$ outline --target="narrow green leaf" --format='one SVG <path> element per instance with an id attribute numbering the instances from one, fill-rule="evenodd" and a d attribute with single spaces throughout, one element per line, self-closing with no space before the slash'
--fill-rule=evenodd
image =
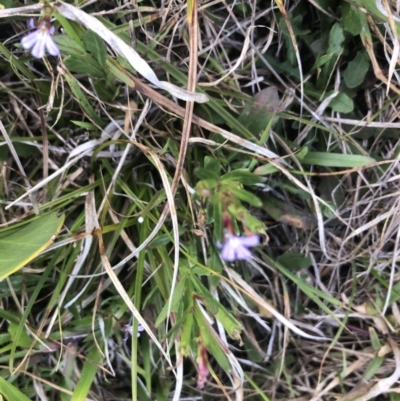
<path id="1" fill-rule="evenodd" d="M 0 394 L 1 394 L 9 401 L 30 401 L 30 398 L 29 398 L 23 393 L 18 389 L 8 382 L 3 378 L 0 375 Z"/>
<path id="2" fill-rule="evenodd" d="M 324 152 L 308 152 L 304 157 L 304 158 L 300 160 L 302 164 L 311 165 L 316 165 L 328 167 L 333 167 L 348 168 L 359 167 L 367 165 L 375 162 L 375 160 L 367 156 L 359 155 L 344 154 Z"/>
<path id="3" fill-rule="evenodd" d="M 230 186 L 230 191 L 239 199 L 255 207 L 259 207 L 263 205 L 260 199 L 252 193 L 241 188 L 235 188 L 234 186 Z"/>
<path id="4" fill-rule="evenodd" d="M 222 203 L 219 199 L 212 205 L 212 209 L 214 224 L 214 234 L 217 240 L 221 242 L 223 237 L 222 216 Z M 211 202 L 210 205 L 211 207 Z"/>
<path id="5" fill-rule="evenodd" d="M 80 121 L 74 120 L 70 120 L 70 122 L 80 127 L 90 130 L 95 130 L 96 128 L 96 126 L 91 123 L 87 122 Z"/>
<path id="6" fill-rule="evenodd" d="M 88 354 L 88 360 L 85 362 L 81 371 L 78 383 L 77 383 L 73 394 L 70 401 L 85 401 L 91 387 L 96 376 L 98 369 L 99 369 L 97 365 L 102 361 L 102 357 L 98 349 L 96 344 L 91 347 Z"/>
<path id="7" fill-rule="evenodd" d="M 199 327 L 199 332 L 202 340 L 211 354 L 213 355 L 221 367 L 227 372 L 231 372 L 231 367 L 227 357 L 225 353 L 221 348 L 219 344 L 210 330 L 208 326 L 202 313 L 196 304 L 194 307 L 194 314 L 196 322 Z"/>
<path id="8" fill-rule="evenodd" d="M 188 356 L 190 355 L 191 345 L 194 338 L 193 329 L 194 318 L 193 311 L 193 305 L 190 305 L 190 309 L 187 314 L 185 321 L 183 325 L 180 343 L 179 346 L 179 351 L 181 356 Z"/>
<path id="9" fill-rule="evenodd" d="M 155 325 L 157 328 L 167 317 L 168 308 L 172 312 L 176 312 L 179 305 L 183 298 L 186 289 L 187 275 L 183 275 L 180 280 L 175 287 L 174 292 L 172 298 L 171 305 L 167 301 L 164 306 L 156 320 Z"/>
<path id="10" fill-rule="evenodd" d="M 373 378 L 373 377 L 381 366 L 385 359 L 386 358 L 382 357 L 376 356 L 371 360 L 366 369 L 364 374 L 363 379 L 366 382 Z"/>
<path id="11" fill-rule="evenodd" d="M 83 92 L 79 86 L 76 80 L 73 75 L 65 71 L 64 76 L 73 93 L 83 110 L 87 113 L 88 117 L 92 119 L 94 123 L 100 126 L 104 125 L 101 119 L 96 113 Z"/>
<path id="12" fill-rule="evenodd" d="M 221 180 L 226 180 L 230 179 L 232 181 L 237 181 L 245 185 L 252 185 L 260 183 L 265 181 L 264 179 L 257 175 L 248 171 L 249 170 L 243 169 L 236 169 L 236 170 L 229 172 L 221 177 Z"/>

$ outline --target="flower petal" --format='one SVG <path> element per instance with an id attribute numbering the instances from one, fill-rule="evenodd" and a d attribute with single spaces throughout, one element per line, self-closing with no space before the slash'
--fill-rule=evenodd
<path id="1" fill-rule="evenodd" d="M 37 43 L 39 34 L 40 34 L 39 31 L 35 31 L 25 36 L 21 39 L 21 44 L 24 49 L 26 49 L 26 50 L 31 48 Z"/>
<path id="2" fill-rule="evenodd" d="M 247 247 L 253 247 L 258 245 L 259 243 L 259 236 L 257 235 L 251 235 L 249 236 L 239 237 L 241 244 Z"/>
<path id="3" fill-rule="evenodd" d="M 58 47 L 50 35 L 47 35 L 45 42 L 47 50 L 50 55 L 55 56 L 59 55 L 60 51 Z"/>
<path id="4" fill-rule="evenodd" d="M 43 58 L 45 54 L 46 38 L 43 34 L 40 34 L 35 44 L 32 49 L 31 54 L 36 58 Z"/>
<path id="5" fill-rule="evenodd" d="M 221 258 L 226 261 L 231 262 L 235 261 L 235 248 L 231 245 L 230 241 L 227 241 L 224 245 L 224 246 L 221 253 Z"/>
<path id="6" fill-rule="evenodd" d="M 29 29 L 34 29 L 35 27 L 34 20 L 33 18 L 29 18 L 27 24 Z"/>
<path id="7" fill-rule="evenodd" d="M 241 246 L 237 248 L 235 254 L 236 258 L 234 259 L 239 260 L 247 260 L 252 258 L 252 253 L 245 246 Z"/>

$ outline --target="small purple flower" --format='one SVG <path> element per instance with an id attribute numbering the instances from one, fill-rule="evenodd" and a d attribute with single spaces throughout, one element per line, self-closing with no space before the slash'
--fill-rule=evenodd
<path id="1" fill-rule="evenodd" d="M 247 248 L 257 246 L 259 243 L 259 235 L 241 236 L 236 236 L 231 234 L 227 234 L 225 238 L 225 242 L 222 246 L 221 258 L 226 261 L 231 262 L 238 260 L 246 260 L 252 258 L 252 252 Z"/>
<path id="2" fill-rule="evenodd" d="M 133 335 L 133 329 L 132 325 L 128 324 L 124 324 L 126 325 L 123 325 L 123 330 L 124 328 L 125 334 L 124 341 L 127 341 L 129 337 Z M 137 337 L 140 337 L 141 333 L 141 332 L 145 330 L 143 326 L 140 323 L 138 326 Z"/>
<path id="3" fill-rule="evenodd" d="M 56 56 L 60 53 L 59 49 L 51 36 L 54 34 L 55 29 L 50 23 L 49 18 L 45 18 L 40 21 L 36 27 L 35 26 L 32 18 L 28 22 L 28 27 L 32 29 L 36 28 L 36 30 L 30 33 L 22 38 L 21 43 L 22 47 L 27 50 L 31 48 L 31 54 L 36 58 L 42 58 L 45 54 L 46 49 L 51 56 Z"/>

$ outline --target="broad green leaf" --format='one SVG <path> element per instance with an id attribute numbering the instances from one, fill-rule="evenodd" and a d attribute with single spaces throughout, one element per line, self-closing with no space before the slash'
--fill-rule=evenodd
<path id="1" fill-rule="evenodd" d="M 64 219 L 64 215 L 58 217 L 52 213 L 40 217 L 27 224 L 17 228 L 0 231 L 0 280 L 19 270 L 36 257 L 52 243 L 63 225 Z"/>
<path id="2" fill-rule="evenodd" d="M 375 162 L 375 160 L 367 156 L 360 155 L 344 154 L 324 152 L 308 152 L 301 161 L 302 164 L 311 165 L 316 165 L 328 167 L 333 167 L 348 168 L 359 167 L 367 165 Z"/>
<path id="3" fill-rule="evenodd" d="M 105 76 L 104 72 L 101 67 L 92 56 L 88 54 L 77 56 L 74 55 L 68 56 L 64 59 L 64 63 L 68 70 L 72 72 L 79 73 L 87 74 L 93 77 L 98 78 L 102 78 Z"/>
<path id="4" fill-rule="evenodd" d="M 337 23 L 335 24 L 334 24 L 330 32 L 328 53 L 339 54 L 341 50 L 344 40 L 343 28 L 342 28 L 341 24 Z"/>
<path id="5" fill-rule="evenodd" d="M 362 84 L 370 66 L 370 61 L 367 52 L 364 50 L 360 50 L 352 61 L 348 65 L 346 69 L 343 74 L 344 80 L 348 88 L 354 88 Z"/>
<path id="6" fill-rule="evenodd" d="M 336 97 L 332 99 L 329 105 L 330 108 L 334 111 L 341 113 L 349 113 L 353 111 L 354 109 L 354 105 L 353 101 L 347 94 L 343 93 L 339 93 Z"/>
<path id="7" fill-rule="evenodd" d="M 32 338 L 27 335 L 26 330 L 22 331 L 20 335 L 17 336 L 19 325 L 20 324 L 12 323 L 11 321 L 8 331 L 11 335 L 12 336 L 12 340 L 14 343 L 17 339 L 17 344 L 15 345 L 24 348 L 28 348 L 31 346 L 32 342 Z"/>
<path id="8" fill-rule="evenodd" d="M 362 29 L 362 26 L 359 14 L 361 11 L 355 7 L 344 1 L 340 7 L 342 15 L 342 19 L 345 30 L 349 32 L 354 36 L 359 35 Z"/>
<path id="9" fill-rule="evenodd" d="M 240 123 L 247 127 L 249 131 L 256 135 L 263 131 L 269 124 L 272 124 L 280 102 L 279 95 L 276 87 L 273 86 L 265 88 L 259 92 L 247 102 L 241 114 L 238 119 Z"/>
<path id="10" fill-rule="evenodd" d="M 297 271 L 311 266 L 311 260 L 309 257 L 297 252 L 287 252 L 277 258 L 278 259 L 276 260 L 288 269 L 292 271 Z"/>
<path id="11" fill-rule="evenodd" d="M 78 43 L 73 39 L 66 35 L 58 35 L 53 37 L 55 42 L 59 47 L 62 54 L 78 56 L 82 56 L 86 53 L 85 49 Z"/>
<path id="12" fill-rule="evenodd" d="M 219 177 L 221 169 L 221 165 L 219 161 L 219 160 L 209 156 L 205 156 L 204 161 L 204 169 L 211 171 L 218 177 Z"/>
<path id="13" fill-rule="evenodd" d="M 198 178 L 202 180 L 208 180 L 219 181 L 220 177 L 213 171 L 205 168 L 196 168 L 194 172 L 194 173 L 196 176 Z"/>
<path id="14" fill-rule="evenodd" d="M 29 398 L 17 388 L 0 376 L 0 394 L 4 396 L 8 401 L 30 401 L 30 398 Z"/>
<path id="15" fill-rule="evenodd" d="M 105 67 L 106 64 L 107 50 L 103 40 L 96 33 L 91 30 L 88 30 L 83 34 L 81 38 L 86 48 L 97 60 L 101 67 Z"/>

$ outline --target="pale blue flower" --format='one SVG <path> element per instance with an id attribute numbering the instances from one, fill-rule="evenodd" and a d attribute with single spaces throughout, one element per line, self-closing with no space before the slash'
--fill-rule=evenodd
<path id="1" fill-rule="evenodd" d="M 226 261 L 231 262 L 238 260 L 246 260 L 252 258 L 252 253 L 248 248 L 256 246 L 259 244 L 259 235 L 240 236 L 236 236 L 231 234 L 226 235 L 224 244 L 219 247 L 222 247 L 221 258 Z"/>
<path id="2" fill-rule="evenodd" d="M 133 329 L 132 325 L 128 324 L 125 324 L 123 327 L 125 334 L 124 341 L 127 341 L 129 337 L 133 335 Z M 137 333 L 137 337 L 140 337 L 141 332 L 145 330 L 145 329 L 139 322 Z"/>
<path id="3" fill-rule="evenodd" d="M 27 50 L 31 48 L 31 54 L 36 58 L 43 58 L 45 54 L 45 49 L 51 56 L 57 56 L 60 52 L 58 47 L 51 36 L 54 34 L 55 29 L 50 23 L 49 17 L 42 19 L 35 28 L 35 26 L 32 18 L 28 22 L 28 26 L 32 29 L 36 28 L 35 30 L 22 38 L 21 43 L 22 47 Z"/>

